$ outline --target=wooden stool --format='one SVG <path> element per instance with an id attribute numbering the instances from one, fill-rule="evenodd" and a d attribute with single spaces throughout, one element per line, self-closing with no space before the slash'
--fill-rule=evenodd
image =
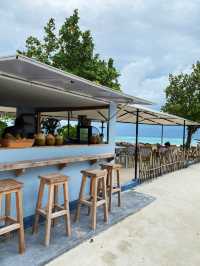
<path id="1" fill-rule="evenodd" d="M 104 207 L 104 220 L 107 224 L 108 220 L 108 208 L 107 203 L 106 182 L 106 178 L 107 172 L 104 170 L 97 169 L 93 169 L 91 170 L 87 170 L 81 171 L 82 175 L 82 181 L 80 190 L 78 206 L 77 207 L 77 211 L 76 215 L 75 220 L 76 221 L 80 219 L 80 209 L 81 205 L 85 205 L 89 207 L 89 210 L 91 207 L 91 220 L 92 218 L 91 226 L 94 231 L 96 228 L 96 215 L 97 207 L 100 207 L 102 204 Z M 90 186 L 91 190 L 90 194 L 92 194 L 88 197 L 84 197 L 84 193 L 87 178 L 90 178 Z M 101 184 L 102 188 L 102 194 L 100 197 L 97 193 L 98 188 L 98 184 Z"/>
<path id="2" fill-rule="evenodd" d="M 68 187 L 68 177 L 60 174 L 54 173 L 56 174 L 49 174 L 44 176 L 40 176 L 40 183 L 37 203 L 36 210 L 35 218 L 35 222 L 33 228 L 33 233 L 37 233 L 38 231 L 38 227 L 39 217 L 40 215 L 45 216 L 46 220 L 45 245 L 48 246 L 50 241 L 50 239 L 51 221 L 61 216 L 65 217 L 66 228 L 66 232 L 69 237 L 71 235 L 70 216 L 69 208 Z M 61 184 L 63 186 L 64 200 L 64 207 L 58 204 L 58 188 Z M 48 187 L 48 201 L 46 207 L 47 208 L 42 208 L 42 200 L 44 192 L 45 185 L 49 186 Z"/>
<path id="3" fill-rule="evenodd" d="M 25 249 L 24 234 L 23 215 L 22 202 L 22 193 L 21 188 L 22 190 L 23 183 L 17 181 L 13 179 L 3 179 L 5 180 L 0 180 L 0 211 L 2 208 L 2 199 L 4 194 L 5 196 L 5 215 L 2 217 L 0 217 L 0 221 L 1 220 L 5 221 L 5 226 L 1 228 L 0 229 L 0 235 L 4 235 L 8 234 L 12 231 L 18 230 L 19 232 L 19 253 L 24 253 Z M 16 219 L 10 216 L 11 208 L 11 194 L 15 192 L 16 202 L 16 214 L 17 218 Z"/>
<path id="4" fill-rule="evenodd" d="M 109 205 L 108 209 L 110 213 L 111 209 L 112 201 L 112 194 L 118 193 L 118 204 L 119 208 L 121 205 L 121 191 L 120 176 L 119 171 L 122 166 L 123 165 L 111 163 L 106 163 L 104 164 L 100 164 L 101 168 L 107 170 L 107 189 L 108 195 Z M 115 186 L 113 183 L 113 175 L 114 171 L 116 171 L 117 183 Z"/>

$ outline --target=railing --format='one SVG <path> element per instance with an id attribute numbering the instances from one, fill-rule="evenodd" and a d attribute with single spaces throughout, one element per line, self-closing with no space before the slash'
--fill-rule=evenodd
<path id="1" fill-rule="evenodd" d="M 200 162 L 200 148 L 194 147 L 184 151 L 180 147 L 172 146 L 168 148 L 162 147 L 158 149 L 155 148 L 155 145 L 151 146 L 152 145 L 147 145 L 139 147 L 139 153 L 138 162 L 139 166 L 138 181 L 141 183 L 153 180 L 153 179 L 168 173 L 176 171 L 184 168 L 191 164 L 195 163 Z M 135 147 L 131 146 L 132 147 L 125 147 L 117 149 L 116 156 L 116 162 L 123 164 L 123 166 L 127 168 L 130 167 L 134 167 L 134 163 Z"/>
<path id="2" fill-rule="evenodd" d="M 140 154 L 139 165 L 139 182 L 141 183 L 147 181 L 149 181 L 155 178 L 171 172 L 172 172 L 185 168 L 189 165 L 195 163 L 200 162 L 200 149 L 199 149 L 195 147 L 184 151 L 178 148 L 170 149 L 163 153 L 153 152 L 151 154 L 148 158 L 143 158 Z"/>
<path id="3" fill-rule="evenodd" d="M 145 159 L 141 156 L 140 155 L 139 166 L 139 181 L 140 183 L 144 182 L 148 180 L 151 180 L 155 178 L 163 175 L 183 168 L 186 167 L 185 161 L 185 157 L 184 152 L 183 152 L 179 150 L 166 150 L 168 151 L 162 153 L 152 152 L 150 156 L 151 157 L 149 157 Z"/>

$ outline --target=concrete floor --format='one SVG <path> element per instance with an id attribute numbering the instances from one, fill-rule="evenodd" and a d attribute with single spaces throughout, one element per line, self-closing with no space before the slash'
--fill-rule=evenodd
<path id="1" fill-rule="evenodd" d="M 151 195 L 157 199 L 154 202 L 139 212 L 129 217 L 100 234 L 95 237 L 93 242 L 87 241 L 66 253 L 48 264 L 48 266 L 59 266 L 63 265 L 78 266 L 80 265 L 89 266 L 93 265 L 98 266 L 116 266 L 120 265 L 127 266 L 200 266 L 200 163 L 187 168 L 161 177 L 151 183 L 137 187 L 136 191 Z"/>
<path id="2" fill-rule="evenodd" d="M 109 219 L 108 224 L 104 223 L 103 214 L 103 208 L 99 208 L 97 212 L 97 226 L 96 231 L 91 230 L 90 225 L 90 218 L 87 214 L 89 209 L 82 207 L 81 210 L 80 222 L 73 223 L 74 219 L 75 210 L 71 211 L 71 215 L 72 237 L 66 237 L 64 220 L 62 218 L 58 220 L 55 227 L 51 229 L 51 240 L 50 245 L 47 249 L 43 244 L 44 240 L 45 227 L 43 223 L 39 226 L 39 230 L 38 234 L 32 235 L 30 228 L 25 231 L 25 236 L 26 250 L 23 255 L 19 255 L 17 250 L 18 242 L 17 234 L 15 234 L 9 239 L 1 239 L 0 244 L 0 266 L 28 266 L 26 265 L 34 266 L 43 265 L 64 253 L 83 242 L 92 238 L 117 223 L 124 219 L 128 216 L 139 211 L 153 202 L 156 198 L 130 190 L 122 193 L 122 207 L 117 207 L 117 195 L 114 196 L 112 202 L 112 211 L 109 215 Z"/>

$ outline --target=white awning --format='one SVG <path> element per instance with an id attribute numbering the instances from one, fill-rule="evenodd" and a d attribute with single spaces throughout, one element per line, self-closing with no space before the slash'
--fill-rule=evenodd
<path id="1" fill-rule="evenodd" d="M 102 106 L 109 105 L 110 102 L 114 102 L 118 104 L 126 104 L 130 103 L 135 104 L 151 104 L 151 102 L 129 95 L 119 92 L 113 90 L 77 76 L 65 72 L 21 55 L 13 56 L 0 58 L 0 90 L 1 94 L 0 101 L 0 105 L 17 107 L 20 106 L 27 106 L 40 109 L 55 109 L 56 107 L 61 110 L 67 107 L 73 108 L 75 107 L 94 106 Z"/>
<path id="2" fill-rule="evenodd" d="M 8 107 L 6 107 L 0 106 L 0 113 L 3 114 L 10 114 L 15 115 L 16 113 L 16 108 Z"/>
<path id="3" fill-rule="evenodd" d="M 136 116 L 137 108 L 139 111 L 139 124 L 156 125 L 161 125 L 176 126 L 184 125 L 184 120 L 186 126 L 189 125 L 194 125 L 199 126 L 200 124 L 196 122 L 185 119 L 181 117 L 162 112 L 148 108 L 138 105 L 129 105 L 127 106 L 118 106 L 118 108 L 116 112 L 117 122 L 124 123 L 130 123 L 135 124 L 136 122 Z M 79 114 L 80 115 L 86 115 L 88 119 L 90 119 L 94 121 L 100 121 L 104 122 L 108 121 L 108 110 L 99 108 L 100 109 L 93 110 L 71 111 L 70 114 L 70 119 L 74 119 L 74 120 L 78 119 Z M 42 113 L 43 116 L 53 116 L 62 119 L 67 119 L 68 117 L 68 112 L 55 112 L 51 113 L 45 112 L 47 113 Z"/>
<path id="4" fill-rule="evenodd" d="M 149 108 L 143 107 L 139 105 L 131 105 L 123 108 L 119 111 L 117 117 L 117 121 L 123 123 L 136 123 L 136 113 L 138 109 L 139 111 L 139 123 L 141 124 L 156 125 L 183 125 L 185 120 L 185 125 L 196 125 L 196 126 L 200 125 L 200 123 L 185 119 L 185 118 L 169 114 L 164 112 L 160 112 Z"/>

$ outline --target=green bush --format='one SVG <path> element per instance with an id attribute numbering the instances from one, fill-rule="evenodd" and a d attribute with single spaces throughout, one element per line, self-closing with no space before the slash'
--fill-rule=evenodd
<path id="1" fill-rule="evenodd" d="M 0 120 L 0 137 L 2 137 L 2 133 L 3 134 L 5 129 L 8 125 L 6 121 L 2 120 Z"/>
<path id="2" fill-rule="evenodd" d="M 69 129 L 69 138 L 76 139 L 77 137 L 77 128 L 76 124 L 75 126 L 71 126 L 70 124 Z M 64 126 L 59 129 L 58 130 L 58 134 L 62 135 L 66 141 L 68 138 L 68 126 L 66 125 Z"/>

